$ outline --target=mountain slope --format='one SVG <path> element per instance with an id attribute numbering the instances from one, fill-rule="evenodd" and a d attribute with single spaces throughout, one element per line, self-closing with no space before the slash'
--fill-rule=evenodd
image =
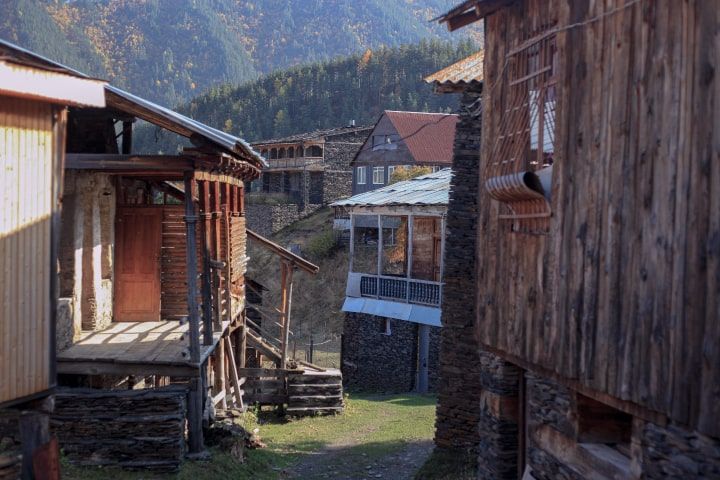
<path id="1" fill-rule="evenodd" d="M 358 125 L 374 123 L 384 109 L 442 112 L 454 111 L 457 107 L 455 95 L 435 95 L 431 87 L 423 82 L 423 77 L 468 55 L 476 50 L 474 43 L 467 41 L 457 45 L 439 41 L 423 41 L 416 45 L 368 50 L 363 54 L 294 68 L 269 74 L 257 80 L 238 87 L 229 85 L 218 87 L 180 107 L 179 111 L 207 124 L 253 141 L 343 125 L 354 119 Z M 139 130 L 136 145 L 139 152 L 150 153 L 158 151 L 173 152 L 183 145 L 178 138 L 152 129 Z"/>
<path id="2" fill-rule="evenodd" d="M 441 27 L 427 20 L 452 6 L 457 0 L 365 0 L 361 2 L 339 0 L 7 0 L 0 3 L 0 37 L 17 43 L 68 65 L 109 80 L 137 94 L 170 106 L 186 101 L 213 86 L 226 83 L 239 84 L 274 70 L 361 52 L 368 48 L 377 48 L 383 45 L 394 46 L 430 38 L 453 38 Z"/>

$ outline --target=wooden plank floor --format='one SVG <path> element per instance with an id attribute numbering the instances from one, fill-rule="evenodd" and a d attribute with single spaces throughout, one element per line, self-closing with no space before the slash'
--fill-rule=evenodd
<path id="1" fill-rule="evenodd" d="M 58 353 L 58 372 L 63 373 L 78 373 L 77 365 L 72 368 L 71 364 L 95 365 L 93 373 L 106 373 L 107 369 L 104 365 L 113 364 L 113 374 L 124 365 L 132 365 L 136 370 L 141 367 L 148 371 L 152 371 L 154 366 L 163 366 L 198 367 L 190 362 L 188 350 L 188 324 L 181 325 L 176 321 L 161 321 L 157 322 L 114 322 L 106 329 L 94 332 L 87 332 L 69 348 Z M 222 332 L 215 332 L 213 345 L 201 345 L 201 361 L 203 361 L 212 353 L 220 338 Z M 228 324 L 224 322 L 223 331 L 227 328 Z"/>

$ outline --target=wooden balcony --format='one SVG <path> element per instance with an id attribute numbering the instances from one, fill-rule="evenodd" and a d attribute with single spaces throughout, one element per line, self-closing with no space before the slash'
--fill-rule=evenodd
<path id="1" fill-rule="evenodd" d="M 348 296 L 357 296 L 434 307 L 441 307 L 442 283 L 402 277 L 383 276 L 351 272 L 348 276 L 348 285 L 347 292 Z"/>
<path id="2" fill-rule="evenodd" d="M 263 170 L 268 171 L 302 169 L 310 167 L 321 167 L 323 161 L 323 157 L 296 157 L 294 158 L 270 159 L 267 160 L 268 166 Z"/>

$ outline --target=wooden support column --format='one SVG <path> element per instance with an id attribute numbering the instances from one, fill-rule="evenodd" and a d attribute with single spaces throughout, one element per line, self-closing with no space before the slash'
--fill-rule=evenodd
<path id="1" fill-rule="evenodd" d="M 212 182 L 213 192 L 212 198 L 213 228 L 213 237 L 214 245 L 213 252 L 215 260 L 221 260 L 221 231 L 222 225 L 221 202 L 221 190 L 219 181 Z M 222 293 L 221 271 L 219 268 L 214 270 L 214 283 L 213 294 L 215 302 L 216 314 L 214 318 L 213 326 L 216 331 L 222 331 L 222 315 L 224 299 Z"/>
<path id="2" fill-rule="evenodd" d="M 408 217 L 408 241 L 407 268 L 407 272 L 406 279 L 407 277 L 406 288 L 406 300 L 409 304 L 410 298 L 410 281 L 412 277 L 413 246 L 414 222 L 414 218 L 411 213 Z"/>
<path id="3" fill-rule="evenodd" d="M 280 368 L 286 368 L 287 362 L 290 327 L 290 315 L 293 280 L 293 275 L 294 267 L 291 262 L 281 261 L 281 298 L 282 336 L 282 351 L 281 364 Z"/>
<path id="4" fill-rule="evenodd" d="M 236 362 L 233 351 L 233 346 L 229 337 L 225 337 L 224 341 L 226 342 L 230 370 L 229 368 L 230 377 L 234 390 L 234 397 L 240 409 L 244 410 L 244 405 L 242 396 L 244 392 L 241 387 L 244 382 L 244 379 L 240 379 L 238 375 L 238 371 Z"/>
<path id="5" fill-rule="evenodd" d="M 192 171 L 186 171 L 184 175 L 185 205 L 186 245 L 186 265 L 187 295 L 189 330 L 189 345 L 190 359 L 192 363 L 197 364 L 200 362 L 199 320 L 197 300 L 197 261 L 196 228 L 197 218 L 193 199 L 194 183 Z"/>
<path id="6" fill-rule="evenodd" d="M 202 230 L 204 242 L 203 253 L 202 297 L 203 321 L 203 343 L 210 346 L 213 342 L 212 329 L 212 301 L 211 270 L 210 266 L 211 256 L 211 223 L 209 182 L 205 180 L 198 182 L 200 189 L 200 200 L 203 220 L 202 225 Z"/>
<path id="7" fill-rule="evenodd" d="M 190 358 L 192 363 L 197 365 L 202 370 L 200 362 L 199 318 L 197 300 L 197 258 L 196 233 L 195 228 L 197 220 L 193 198 L 193 171 L 186 171 L 184 175 L 185 205 L 186 240 L 187 297 L 189 320 L 189 330 Z M 190 379 L 190 389 L 188 395 L 188 441 L 190 454 L 198 454 L 202 452 L 204 447 L 202 428 L 203 396 L 203 379 L 195 377 Z"/>
<path id="8" fill-rule="evenodd" d="M 227 409 L 227 404 L 226 400 L 227 392 L 225 378 L 226 380 L 225 357 L 225 346 L 223 341 L 220 341 L 216 348 L 214 356 L 215 359 L 213 364 L 214 368 L 214 386 L 213 399 L 222 392 L 223 395 L 220 403 L 221 409 Z"/>
<path id="9" fill-rule="evenodd" d="M 132 129 L 133 121 L 122 121 L 122 154 L 128 155 L 132 153 Z"/>

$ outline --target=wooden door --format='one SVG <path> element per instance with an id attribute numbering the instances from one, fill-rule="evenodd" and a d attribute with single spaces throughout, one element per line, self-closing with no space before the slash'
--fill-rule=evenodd
<path id="1" fill-rule="evenodd" d="M 116 219 L 116 228 L 114 321 L 160 321 L 160 266 L 162 209 L 155 207 L 133 207 L 131 208 L 118 208 Z"/>
<path id="2" fill-rule="evenodd" d="M 414 217 L 413 232 L 413 245 L 411 277 L 417 279 L 431 281 L 439 281 L 440 269 L 440 219 L 436 217 Z"/>

